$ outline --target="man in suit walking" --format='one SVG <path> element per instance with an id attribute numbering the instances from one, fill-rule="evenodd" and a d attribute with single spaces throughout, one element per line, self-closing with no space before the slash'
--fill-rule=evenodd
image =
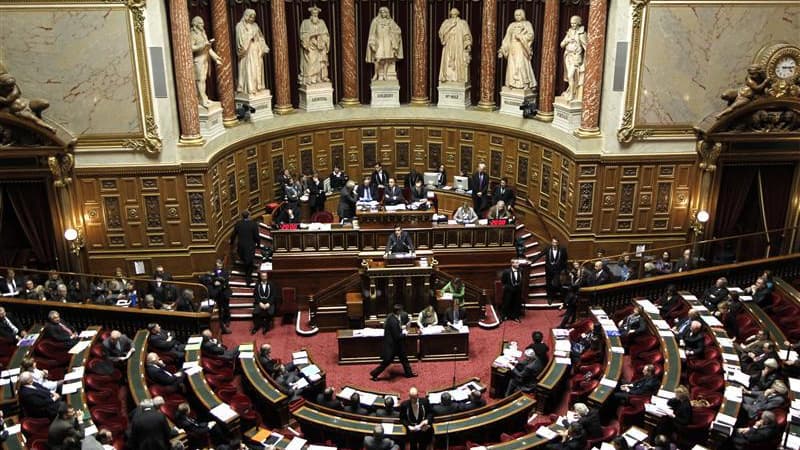
<path id="1" fill-rule="evenodd" d="M 254 307 L 253 312 L 253 327 L 250 334 L 255 334 L 259 329 L 263 329 L 263 334 L 266 334 L 271 327 L 275 311 L 275 307 L 276 291 L 274 285 L 269 281 L 267 272 L 259 272 L 259 280 L 254 289 L 253 294 L 253 303 Z"/>
<path id="2" fill-rule="evenodd" d="M 501 279 L 503 286 L 503 304 L 502 306 L 503 320 L 514 320 L 519 322 L 522 311 L 521 298 L 521 293 L 522 273 L 519 269 L 519 262 L 514 260 L 510 268 L 504 270 Z"/>
<path id="3" fill-rule="evenodd" d="M 553 237 L 549 248 L 545 249 L 531 258 L 531 264 L 545 256 L 545 267 L 546 287 L 548 304 L 552 303 L 552 299 L 558 295 L 559 291 L 559 276 L 561 272 L 567 269 L 567 263 L 568 259 L 566 247 L 560 246 L 558 238 Z"/>
<path id="4" fill-rule="evenodd" d="M 238 240 L 237 250 L 238 256 L 244 265 L 246 286 L 252 285 L 252 273 L 254 269 L 254 259 L 256 247 L 260 240 L 258 224 L 250 219 L 250 211 L 243 211 L 241 215 L 242 219 L 235 225 L 234 230 L 231 236 L 231 245 Z"/>
<path id="5" fill-rule="evenodd" d="M 485 163 L 480 163 L 476 172 L 472 175 L 471 184 L 473 204 L 473 208 L 480 218 L 484 210 L 487 209 L 489 201 L 488 194 L 489 180 L 488 176 L 485 172 Z"/>
<path id="6" fill-rule="evenodd" d="M 405 377 L 409 378 L 418 376 L 411 367 L 404 349 L 404 333 L 403 326 L 409 322 L 409 317 L 403 310 L 403 306 L 395 303 L 392 314 L 387 315 L 384 326 L 384 331 L 382 360 L 379 366 L 372 370 L 370 373 L 372 381 L 377 381 L 379 376 L 392 362 L 396 355 L 403 366 Z"/>
<path id="7" fill-rule="evenodd" d="M 394 232 L 389 237 L 385 251 L 385 255 L 397 253 L 414 253 L 414 246 L 412 241 L 408 232 L 403 230 L 400 224 L 394 226 Z"/>

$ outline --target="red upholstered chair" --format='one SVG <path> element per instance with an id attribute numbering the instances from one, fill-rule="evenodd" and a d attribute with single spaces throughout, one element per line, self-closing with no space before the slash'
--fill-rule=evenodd
<path id="1" fill-rule="evenodd" d="M 96 344 L 91 347 L 91 357 L 94 358 L 104 358 L 105 354 L 103 348 L 101 344 Z"/>
<path id="2" fill-rule="evenodd" d="M 316 211 L 311 217 L 311 222 L 326 223 L 332 223 L 334 219 L 333 213 L 326 211 Z"/>
<path id="3" fill-rule="evenodd" d="M 650 396 L 642 396 L 634 395 L 629 397 L 629 404 L 620 408 L 618 420 L 620 424 L 620 427 L 628 428 L 631 424 L 642 422 L 644 409 L 644 403 L 649 400 Z"/>
<path id="4" fill-rule="evenodd" d="M 690 360 L 687 362 L 687 366 L 691 372 L 691 374 L 703 374 L 701 375 L 720 374 L 722 371 L 722 365 L 719 360 L 713 359 L 702 359 L 700 360 Z"/>
<path id="5" fill-rule="evenodd" d="M 44 439 L 38 439 L 34 441 L 30 444 L 30 450 L 49 450 L 50 448 L 47 443 L 47 439 L 46 438 Z"/>
<path id="6" fill-rule="evenodd" d="M 775 422 L 778 428 L 778 429 L 782 430 L 786 425 L 787 413 L 786 409 L 782 408 L 777 408 L 769 410 L 775 415 Z"/>
<path id="7" fill-rule="evenodd" d="M 90 391 L 91 390 L 97 392 L 116 392 L 119 388 L 118 380 L 114 380 L 113 378 L 106 376 L 89 373 L 84 375 L 84 382 Z"/>
<path id="8" fill-rule="evenodd" d="M 165 398 L 166 402 L 168 397 L 179 396 L 181 395 L 177 393 L 179 389 L 175 386 L 166 386 L 155 384 L 148 385 L 148 389 L 152 397 L 161 396 Z"/>
<path id="9" fill-rule="evenodd" d="M 639 362 L 633 365 L 634 373 L 632 377 L 632 381 L 636 381 L 643 377 L 642 368 L 647 364 Z M 663 363 L 657 363 L 653 364 L 654 368 L 654 376 L 659 377 L 663 374 Z"/>
<path id="10" fill-rule="evenodd" d="M 111 405 L 119 407 L 121 403 L 117 395 L 119 391 L 115 390 L 109 390 L 101 391 L 89 390 L 87 389 L 85 393 L 87 402 L 90 406 L 99 405 Z"/>
<path id="11" fill-rule="evenodd" d="M 236 394 L 230 402 L 230 407 L 238 413 L 243 424 L 256 424 L 259 420 L 259 416 L 253 407 L 253 404 L 247 396 L 240 394 Z M 242 426 L 246 428 L 246 425 Z"/>
<path id="12" fill-rule="evenodd" d="M 219 388 L 214 388 L 214 391 L 221 400 L 229 404 L 234 397 L 234 396 L 238 394 L 238 390 L 233 386 L 227 386 Z"/>
<path id="13" fill-rule="evenodd" d="M 656 364 L 663 363 L 664 357 L 659 348 L 655 350 L 652 350 L 643 352 L 636 354 L 631 354 L 632 360 L 641 362 L 645 364 Z"/>
<path id="14" fill-rule="evenodd" d="M 68 366 L 71 356 L 68 352 L 69 349 L 65 347 L 64 343 L 53 340 L 49 338 L 43 338 L 38 341 L 34 350 L 34 355 L 40 355 L 44 359 L 36 358 L 38 365 L 43 367 L 52 364 L 50 367 L 59 366 Z"/>
<path id="15" fill-rule="evenodd" d="M 594 350 L 586 350 L 582 355 L 581 353 L 580 362 L 581 365 L 586 365 L 595 363 L 601 361 L 602 357 L 603 357 L 604 353 Z"/>
<path id="16" fill-rule="evenodd" d="M 200 362 L 206 375 L 212 374 L 221 376 L 224 375 L 233 378 L 234 361 L 227 360 L 214 356 L 208 356 L 204 355 Z"/>
<path id="17" fill-rule="evenodd" d="M 724 385 L 724 378 L 719 374 L 706 375 L 693 373 L 688 377 L 689 384 L 691 388 L 699 387 L 709 391 L 719 391 Z"/>
<path id="18" fill-rule="evenodd" d="M 521 432 L 517 432 L 510 434 L 505 432 L 500 434 L 500 442 L 507 442 L 518 438 L 526 434 L 527 433 Z"/>
<path id="19" fill-rule="evenodd" d="M 119 408 L 103 407 L 98 406 L 89 410 L 93 421 L 98 425 L 98 428 L 107 428 L 113 433 L 125 432 L 127 425 L 127 420 L 125 415 L 120 413 Z"/>
<path id="20" fill-rule="evenodd" d="M 599 379 L 591 379 L 593 380 L 584 381 L 580 382 L 574 389 L 570 391 L 570 404 L 582 399 L 587 395 L 597 388 L 599 384 Z"/>
<path id="21" fill-rule="evenodd" d="M 34 441 L 38 439 L 43 439 L 46 441 L 48 437 L 49 427 L 51 421 L 47 418 L 33 418 L 27 417 L 22 419 L 21 424 L 21 428 L 23 432 L 29 440 Z"/>
<path id="22" fill-rule="evenodd" d="M 287 317 L 291 321 L 297 313 L 298 307 L 296 296 L 296 291 L 294 287 L 283 287 L 281 290 L 281 300 L 279 304 L 279 308 L 275 315 L 284 318 L 283 323 L 287 323 Z"/>
<path id="23" fill-rule="evenodd" d="M 633 312 L 634 307 L 632 304 L 621 309 L 619 309 L 613 313 L 612 317 L 615 323 L 618 323 L 629 315 Z"/>
<path id="24" fill-rule="evenodd" d="M 122 374 L 120 370 L 116 369 L 111 373 L 107 375 L 104 374 L 100 375 L 94 373 L 97 366 L 105 363 L 104 359 L 91 359 L 87 364 L 87 370 L 92 373 L 98 376 L 103 377 L 107 377 L 107 379 L 114 380 L 118 383 L 122 380 Z"/>
<path id="25" fill-rule="evenodd" d="M 577 342 L 580 338 L 582 333 L 586 333 L 592 331 L 594 324 L 593 319 L 585 319 L 575 323 L 572 328 L 569 334 L 569 339 L 573 342 Z"/>
<path id="26" fill-rule="evenodd" d="M 692 419 L 691 423 L 685 428 L 683 435 L 685 441 L 690 442 L 701 443 L 705 441 L 711 424 L 716 416 L 716 410 L 709 408 L 693 408 Z"/>
<path id="27" fill-rule="evenodd" d="M 594 364 L 586 365 L 578 366 L 575 370 L 575 375 L 572 376 L 571 381 L 572 382 L 571 386 L 576 386 L 579 382 L 587 380 L 587 374 L 589 374 L 588 379 L 598 379 L 604 368 L 598 363 Z"/>
<path id="28" fill-rule="evenodd" d="M 602 436 L 594 439 L 587 439 L 587 448 L 591 448 L 595 446 L 599 446 L 600 443 L 610 441 L 614 437 L 615 437 L 619 434 L 620 430 L 619 422 L 614 421 L 607 426 L 602 427 Z"/>
<path id="29" fill-rule="evenodd" d="M 534 419 L 525 424 L 525 429 L 526 433 L 535 432 L 539 427 L 543 426 L 547 427 L 555 423 L 558 418 L 558 414 L 551 414 L 547 415 L 543 414 L 538 414 Z"/>
<path id="30" fill-rule="evenodd" d="M 636 338 L 634 342 L 632 342 L 629 349 L 629 354 L 634 355 L 645 352 L 650 351 L 658 347 L 658 339 L 656 336 L 648 335 L 643 335 Z"/>

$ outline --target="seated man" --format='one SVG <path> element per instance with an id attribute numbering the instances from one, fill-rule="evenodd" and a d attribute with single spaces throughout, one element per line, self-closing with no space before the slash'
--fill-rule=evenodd
<path id="1" fill-rule="evenodd" d="M 360 404 L 360 395 L 358 392 L 354 392 L 347 403 L 342 409 L 343 411 L 348 412 L 352 414 L 365 415 L 369 414 L 369 411 Z"/>
<path id="2" fill-rule="evenodd" d="M 532 338 L 532 343 L 525 348 L 529 348 L 533 350 L 537 358 L 541 359 L 543 364 L 546 365 L 548 361 L 549 357 L 548 355 L 549 351 L 549 347 L 543 343 L 544 336 L 541 331 L 534 331 L 531 336 Z"/>
<path id="3" fill-rule="evenodd" d="M 613 275 L 607 266 L 602 260 L 594 261 L 593 270 L 589 272 L 589 276 L 586 283 L 590 286 L 596 286 L 605 284 L 609 283 L 613 281 Z"/>
<path id="4" fill-rule="evenodd" d="M 740 357 L 743 361 L 747 361 L 746 357 L 749 353 L 757 351 L 762 348 L 764 343 L 771 342 L 769 333 L 763 329 L 759 329 L 756 334 L 746 338 L 744 342 L 736 345 L 736 347 Z"/>
<path id="5" fill-rule="evenodd" d="M 56 302 L 67 303 L 68 301 L 68 290 L 66 285 L 60 282 L 53 291 L 49 291 L 52 292 L 48 300 Z"/>
<path id="6" fill-rule="evenodd" d="M 749 352 L 747 354 L 749 362 L 742 365 L 742 372 L 746 373 L 749 375 L 754 375 L 763 370 L 765 361 L 771 359 L 780 360 L 779 355 L 775 349 L 775 345 L 771 342 L 765 342 L 759 350 L 753 352 Z"/>
<path id="7" fill-rule="evenodd" d="M 732 437 L 733 444 L 737 450 L 746 450 L 753 444 L 765 443 L 774 441 L 778 436 L 779 432 L 775 420 L 775 414 L 770 411 L 763 411 L 759 420 L 751 427 L 737 428 Z"/>
<path id="8" fill-rule="evenodd" d="M 56 392 L 63 382 L 48 379 L 49 372 L 45 369 L 43 370 L 38 368 L 36 360 L 32 357 L 24 357 L 20 364 L 20 370 L 23 372 L 28 372 L 32 374 L 34 379 L 34 383 L 45 388 L 51 392 Z"/>
<path id="9" fill-rule="evenodd" d="M 227 443 L 227 433 L 215 422 L 200 421 L 191 416 L 191 409 L 189 404 L 185 402 L 178 405 L 174 415 L 174 420 L 175 424 L 178 428 L 183 429 L 190 438 L 190 442 L 205 443 L 210 439 L 215 446 Z"/>
<path id="10" fill-rule="evenodd" d="M 619 331 L 624 342 L 637 335 L 644 333 L 647 329 L 647 325 L 645 321 L 641 316 L 643 309 L 639 304 L 634 306 L 633 312 L 624 319 L 618 323 Z"/>
<path id="11" fill-rule="evenodd" d="M 373 434 L 370 436 L 365 436 L 363 440 L 363 448 L 366 450 L 399 450 L 400 448 L 394 441 L 384 436 L 383 428 L 381 424 L 375 424 L 373 428 Z"/>
<path id="12" fill-rule="evenodd" d="M 173 393 L 183 389 L 184 372 L 180 371 L 173 373 L 170 371 L 156 353 L 147 353 L 145 368 L 145 370 L 147 377 L 152 383 L 170 388 Z"/>
<path id="13" fill-rule="evenodd" d="M 260 365 L 270 376 L 274 377 L 276 373 L 277 368 L 280 363 L 278 360 L 271 358 L 271 345 L 266 343 L 260 347 L 260 351 L 258 356 Z"/>
<path id="14" fill-rule="evenodd" d="M 451 305 L 445 312 L 443 320 L 443 324 L 448 327 L 455 327 L 458 325 L 463 323 L 464 317 L 464 311 L 460 307 L 458 303 L 454 301 Z"/>
<path id="15" fill-rule="evenodd" d="M 787 399 L 788 388 L 784 382 L 780 380 L 776 380 L 771 387 L 756 397 L 744 396 L 742 406 L 749 419 L 755 419 L 764 411 L 782 407 L 786 403 Z"/>
<path id="16" fill-rule="evenodd" d="M 58 409 L 58 414 L 49 427 L 48 436 L 48 448 L 52 450 L 61 450 L 63 445 L 68 437 L 78 438 L 79 442 L 84 435 L 83 424 L 83 413 L 76 414 L 76 410 L 64 403 L 60 403 Z"/>
<path id="17" fill-rule="evenodd" d="M 149 333 L 148 340 L 148 349 L 163 353 L 167 353 L 172 356 L 177 360 L 183 360 L 185 354 L 184 349 L 184 345 L 175 339 L 170 332 L 162 330 L 158 323 L 152 323 L 147 325 Z"/>
<path id="18" fill-rule="evenodd" d="M 194 292 L 190 289 L 185 289 L 181 291 L 180 295 L 176 301 L 173 306 L 175 311 L 188 312 L 196 312 L 196 308 L 194 300 Z"/>
<path id="19" fill-rule="evenodd" d="M 671 284 L 672 285 L 668 285 L 664 296 L 658 303 L 659 307 L 659 314 L 663 317 L 661 318 L 667 319 L 667 317 L 674 309 L 678 308 L 681 304 L 681 298 L 678 294 L 677 287 Z"/>
<path id="20" fill-rule="evenodd" d="M 428 196 L 428 190 L 423 184 L 423 179 L 417 179 L 415 183 L 411 189 L 411 202 L 418 202 L 427 200 Z"/>
<path id="21" fill-rule="evenodd" d="M 286 224 L 297 224 L 301 223 L 301 217 L 300 210 L 297 203 L 291 204 L 287 202 L 283 203 L 277 217 L 276 224 L 279 226 Z"/>
<path id="22" fill-rule="evenodd" d="M 482 392 L 478 390 L 472 390 L 469 397 L 461 406 L 461 410 L 464 411 L 480 408 L 486 405 L 486 400 L 482 396 Z"/>
<path id="23" fill-rule="evenodd" d="M 432 404 L 432 412 L 434 416 L 439 416 L 451 414 L 458 412 L 458 407 L 453 402 L 450 393 L 446 392 L 441 394 L 441 400 L 439 404 Z"/>
<path id="24" fill-rule="evenodd" d="M 32 279 L 27 279 L 24 283 L 23 288 L 19 292 L 18 297 L 23 299 L 32 300 L 44 300 L 44 288 L 41 286 L 36 287 Z"/>
<path id="25" fill-rule="evenodd" d="M 771 387 L 773 383 L 781 377 L 780 366 L 777 359 L 768 359 L 763 363 L 764 367 L 758 374 L 751 376 L 749 385 L 749 389 L 744 389 L 745 396 L 756 397 Z"/>
<path id="26" fill-rule="evenodd" d="M 325 390 L 317 395 L 316 399 L 316 403 L 325 407 L 336 410 L 340 410 L 342 407 L 341 401 L 335 396 L 334 388 L 328 385 Z"/>
<path id="27" fill-rule="evenodd" d="M 58 401 L 60 397 L 57 393 L 51 392 L 40 385 L 35 384 L 33 376 L 30 372 L 22 372 L 19 377 L 19 383 L 18 396 L 20 405 L 22 410 L 28 417 L 53 419 L 57 414 L 59 405 Z"/>
<path id="28" fill-rule="evenodd" d="M 486 217 L 490 220 L 495 220 L 504 219 L 510 221 L 512 220 L 512 216 L 506 205 L 504 201 L 500 200 L 493 206 L 489 209 Z"/>
<path id="29" fill-rule="evenodd" d="M 578 423 L 581 425 L 586 433 L 588 439 L 595 439 L 601 437 L 603 433 L 598 409 L 590 408 L 584 403 L 575 403 L 573 407 L 578 416 Z"/>
<path id="30" fill-rule="evenodd" d="M 253 326 L 251 330 L 251 334 L 257 333 L 259 329 L 263 330 L 262 334 L 266 334 L 273 326 L 273 318 L 275 314 L 277 293 L 275 287 L 272 282 L 268 280 L 268 273 L 264 271 L 259 272 L 259 279 L 254 288 L 253 293 Z"/>
<path id="31" fill-rule="evenodd" d="M 394 232 L 389 236 L 385 250 L 385 255 L 400 253 L 414 253 L 414 245 L 408 232 L 403 230 L 401 225 L 397 224 L 394 228 Z"/>
<path id="32" fill-rule="evenodd" d="M 626 405 L 630 396 L 638 396 L 651 395 L 658 391 L 660 385 L 660 381 L 655 375 L 655 369 L 652 364 L 648 364 L 642 367 L 642 371 L 643 377 L 632 383 L 621 383 L 618 391 L 614 393 L 614 399 Z"/>
<path id="33" fill-rule="evenodd" d="M 61 321 L 60 314 L 56 311 L 50 311 L 48 314 L 48 320 L 44 328 L 44 336 L 53 340 L 64 343 L 65 347 L 70 348 L 76 344 L 79 338 L 77 333 L 67 324 Z"/>
<path id="34" fill-rule="evenodd" d="M 717 304 L 726 299 L 729 293 L 727 286 L 728 283 L 726 277 L 721 277 L 716 280 L 715 285 L 705 290 L 701 298 L 704 305 L 712 311 L 716 309 Z"/>
<path id="35" fill-rule="evenodd" d="M 301 376 L 297 370 L 287 370 L 286 366 L 280 363 L 276 368 L 274 379 L 279 389 L 283 392 L 291 396 L 290 401 L 298 399 L 301 389 L 296 389 L 294 384 L 301 379 Z"/>
<path id="36" fill-rule="evenodd" d="M 105 356 L 110 360 L 115 362 L 117 361 L 126 360 L 130 355 L 132 348 L 132 340 L 128 337 L 117 330 L 112 330 L 108 337 L 102 342 L 102 346 Z"/>
<path id="37" fill-rule="evenodd" d="M 537 377 L 544 367 L 541 361 L 535 355 L 534 349 L 525 349 L 524 354 L 525 358 L 517 362 L 514 368 L 510 373 L 511 377 L 505 393 L 508 396 L 521 389 L 524 393 L 532 392 L 535 387 Z"/>
<path id="38" fill-rule="evenodd" d="M 384 192 L 383 203 L 387 206 L 393 206 L 407 203 L 403 195 L 402 190 L 399 186 L 397 186 L 394 178 L 390 178 L 388 183 L 389 183 Z"/>
<path id="39" fill-rule="evenodd" d="M 464 201 L 464 202 L 456 211 L 453 216 L 453 218 L 457 223 L 462 224 L 472 224 L 477 223 L 478 219 L 479 219 L 474 209 L 470 206 L 468 201 Z"/>
<path id="40" fill-rule="evenodd" d="M 700 321 L 700 316 L 699 311 L 695 309 L 690 309 L 688 313 L 687 317 L 678 320 L 672 330 L 675 334 L 676 339 L 681 340 L 685 338 L 691 330 L 691 323 L 695 321 Z"/>
<path id="41" fill-rule="evenodd" d="M 229 350 L 223 345 L 219 343 L 217 339 L 214 338 L 210 329 L 206 329 L 201 332 L 202 340 L 201 349 L 203 356 L 229 361 L 233 361 L 238 358 L 239 352 L 238 350 Z"/>
<path id="42" fill-rule="evenodd" d="M 356 188 L 357 201 L 360 203 L 367 203 L 377 201 L 377 196 L 375 188 L 371 185 L 371 181 L 369 177 L 364 177 L 362 184 Z"/>
<path id="43" fill-rule="evenodd" d="M 25 337 L 27 333 L 19 322 L 12 316 L 6 313 L 5 307 L 0 306 L 0 340 L 3 340 L 11 342 L 16 342 L 17 339 Z"/>
<path id="44" fill-rule="evenodd" d="M 685 352 L 687 359 L 699 359 L 703 357 L 705 352 L 705 334 L 702 328 L 702 323 L 698 321 L 693 321 L 690 326 L 690 331 L 684 338 L 683 343 L 684 341 Z"/>
<path id="45" fill-rule="evenodd" d="M 756 279 L 754 284 L 744 289 L 744 295 L 748 295 L 752 296 L 752 300 L 762 308 L 769 309 L 772 300 L 771 291 L 767 286 L 764 278 L 760 277 Z"/>
<path id="46" fill-rule="evenodd" d="M 395 417 L 399 417 L 399 412 L 396 408 L 395 402 L 392 396 L 387 395 L 383 398 L 384 402 L 384 408 L 378 408 L 375 412 L 376 417 L 389 417 L 387 418 Z"/>

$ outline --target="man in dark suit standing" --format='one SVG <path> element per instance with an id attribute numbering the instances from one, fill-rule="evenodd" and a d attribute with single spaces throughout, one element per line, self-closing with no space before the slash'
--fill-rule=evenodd
<path id="1" fill-rule="evenodd" d="M 381 424 L 376 424 L 374 427 L 372 436 L 365 436 L 363 440 L 363 448 L 366 450 L 399 450 L 399 446 L 392 440 L 384 436 L 383 428 Z"/>
<path id="2" fill-rule="evenodd" d="M 48 448 L 52 450 L 61 450 L 65 440 L 70 436 L 79 440 L 83 438 L 84 434 L 83 425 L 83 413 L 76 414 L 76 411 L 65 403 L 60 403 L 57 418 L 51 423 L 48 433 Z"/>
<path id="3" fill-rule="evenodd" d="M 153 405 L 154 400 L 149 400 L 143 401 L 143 405 L 137 408 L 137 412 L 133 415 L 129 426 L 130 436 L 128 443 L 130 448 L 136 449 L 169 450 L 171 447 L 170 443 L 171 429 L 164 414 L 159 409 Z"/>
<path id="4" fill-rule="evenodd" d="M 426 398 L 419 398 L 417 387 L 411 387 L 409 390 L 409 399 L 401 402 L 400 409 L 400 417 L 401 423 L 407 428 L 407 439 L 410 444 L 410 450 L 422 450 L 426 448 L 431 438 L 433 414 L 432 410 Z"/>
<path id="5" fill-rule="evenodd" d="M 488 176 L 485 172 L 485 163 L 480 163 L 476 172 L 472 175 L 471 184 L 473 204 L 473 208 L 480 218 L 482 214 L 488 207 L 489 200 L 488 195 L 489 180 Z"/>
<path id="6" fill-rule="evenodd" d="M 531 258 L 531 263 L 537 262 L 540 258 L 545 257 L 545 267 L 546 287 L 548 299 L 548 304 L 552 303 L 552 299 L 558 295 L 559 291 L 558 282 L 560 273 L 567 268 L 568 257 L 566 248 L 559 245 L 559 240 L 553 236 L 550 248 L 545 249 Z"/>
<path id="7" fill-rule="evenodd" d="M 373 189 L 383 189 L 388 185 L 389 175 L 383 168 L 381 163 L 377 162 L 374 167 L 374 170 L 371 176 L 371 184 L 373 185 Z"/>
<path id="8" fill-rule="evenodd" d="M 503 320 L 511 320 L 520 321 L 521 312 L 521 293 L 522 273 L 519 269 L 519 261 L 513 260 L 511 268 L 504 270 L 501 279 L 503 286 L 503 304 L 502 306 Z"/>
<path id="9" fill-rule="evenodd" d="M 413 188 L 416 184 L 417 180 L 424 181 L 423 177 L 418 173 L 414 167 L 412 167 L 409 172 L 405 177 L 404 182 L 405 187 L 409 188 Z"/>
<path id="10" fill-rule="evenodd" d="M 516 197 L 514 191 L 507 186 L 507 178 L 502 178 L 499 185 L 496 186 L 493 192 L 492 197 L 492 204 L 494 205 L 498 203 L 498 201 L 503 201 L 509 209 L 513 209 Z"/>
<path id="11" fill-rule="evenodd" d="M 24 284 L 22 278 L 17 278 L 13 269 L 8 269 L 7 274 L 5 278 L 0 277 L 0 294 L 11 296 L 16 296 L 23 286 Z"/>
<path id="12" fill-rule="evenodd" d="M 233 245 L 234 241 L 238 241 L 237 246 L 237 250 L 238 256 L 244 265 L 245 275 L 245 280 L 248 287 L 252 281 L 252 273 L 254 269 L 254 259 L 256 247 L 260 240 L 258 224 L 250 219 L 250 211 L 243 211 L 241 215 L 242 219 L 235 225 L 234 230 L 231 236 L 231 245 Z"/>
<path id="13" fill-rule="evenodd" d="M 263 334 L 266 334 L 271 327 L 275 311 L 276 290 L 273 284 L 269 281 L 267 272 L 259 272 L 259 281 L 257 282 L 253 292 L 253 303 L 254 307 L 253 312 L 253 327 L 250 334 L 255 334 L 259 329 L 263 329 Z"/>
<path id="14" fill-rule="evenodd" d="M 407 203 L 403 195 L 402 190 L 396 183 L 395 178 L 390 178 L 389 183 L 387 187 L 384 192 L 383 203 L 388 206 L 394 206 L 403 203 Z"/>
<path id="15" fill-rule="evenodd" d="M 409 322 L 409 317 L 403 310 L 402 305 L 395 303 L 392 314 L 387 315 L 384 326 L 384 331 L 382 360 L 379 366 L 372 370 L 370 373 L 372 381 L 377 381 L 379 376 L 392 362 L 395 356 L 397 356 L 404 369 L 404 373 L 407 378 L 416 377 L 417 375 L 412 369 L 408 360 L 404 347 L 404 337 L 403 326 Z"/>
<path id="16" fill-rule="evenodd" d="M 351 181 L 347 181 L 345 186 L 340 191 L 340 197 L 339 204 L 337 208 L 337 213 L 341 221 L 348 220 L 352 220 L 356 212 L 356 204 L 358 200 L 358 196 L 355 187 L 355 182 Z"/>
<path id="17" fill-rule="evenodd" d="M 20 338 L 24 337 L 27 333 L 16 319 L 6 313 L 4 307 L 0 306 L 0 339 L 15 342 L 18 337 Z"/>
<path id="18" fill-rule="evenodd" d="M 333 170 L 329 177 L 330 181 L 330 187 L 333 192 L 340 191 L 345 185 L 349 179 L 347 174 L 341 171 L 338 166 L 334 166 Z"/>
<path id="19" fill-rule="evenodd" d="M 385 252 L 386 255 L 397 253 L 414 253 L 414 246 L 412 241 L 408 232 L 403 230 L 400 224 L 394 226 L 394 232 L 389 236 Z"/>
<path id="20" fill-rule="evenodd" d="M 232 294 L 230 287 L 229 288 L 230 273 L 224 269 L 223 260 L 218 258 L 216 261 L 215 266 L 207 277 L 208 298 L 213 300 L 215 304 L 219 307 L 219 316 L 221 324 L 221 330 L 223 334 L 230 334 L 231 332 L 229 327 L 231 318 L 230 311 L 230 298 Z"/>

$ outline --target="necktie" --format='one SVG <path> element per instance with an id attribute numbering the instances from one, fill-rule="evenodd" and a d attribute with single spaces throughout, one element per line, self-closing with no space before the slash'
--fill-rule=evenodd
<path id="1" fill-rule="evenodd" d="M 11 330 L 15 336 L 17 334 L 19 330 L 15 327 L 9 319 L 8 317 L 5 317 L 5 321 L 7 325 Z"/>
<path id="2" fill-rule="evenodd" d="M 517 271 L 515 270 L 513 271 L 512 272 L 512 285 L 515 286 L 518 284 L 517 277 Z"/>
<path id="3" fill-rule="evenodd" d="M 59 325 L 63 331 L 64 331 L 70 335 L 70 337 L 73 333 L 72 330 L 62 323 L 60 321 Z"/>

